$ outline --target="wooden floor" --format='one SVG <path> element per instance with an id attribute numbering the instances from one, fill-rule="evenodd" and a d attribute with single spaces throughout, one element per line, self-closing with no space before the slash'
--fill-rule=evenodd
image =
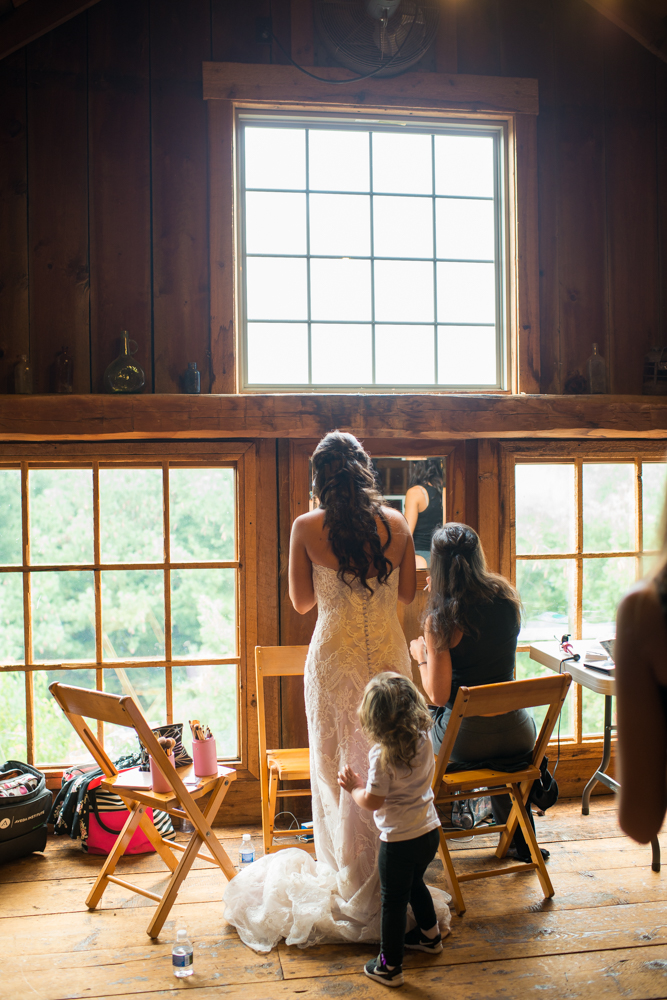
<path id="1" fill-rule="evenodd" d="M 46 852 L 0 868 L 0 997 L 4 1000 L 56 1000 L 109 997 L 119 1000 L 151 1000 L 187 990 L 192 1000 L 221 1000 L 226 997 L 252 1000 L 377 998 L 390 992 L 362 975 L 362 964 L 376 953 L 371 947 L 325 946 L 304 950 L 282 946 L 267 955 L 259 955 L 242 945 L 233 929 L 224 924 L 220 899 L 225 884 L 223 875 L 200 861 L 187 880 L 159 941 L 152 943 L 145 934 L 151 901 L 113 886 L 106 891 L 103 910 L 88 912 L 83 903 L 101 860 L 81 854 L 72 841 L 52 837 Z M 581 817 L 579 800 L 563 801 L 537 821 L 539 841 L 551 850 L 549 869 L 557 895 L 545 902 L 534 873 L 468 884 L 463 888 L 468 908 L 463 918 L 453 917 L 451 934 L 440 957 L 408 952 L 405 963 L 406 982 L 399 996 L 424 999 L 481 1000 L 608 998 L 643 1000 L 667 997 L 667 863 L 662 874 L 650 871 L 650 848 L 637 845 L 620 835 L 612 796 L 595 797 L 589 817 Z M 176 921 L 185 921 L 194 943 L 194 976 L 179 982 L 172 976 L 170 955 Z M 124 861 L 117 872 L 135 873 L 136 881 L 150 888 L 163 886 L 162 864 L 152 855 Z M 473 850 L 464 842 L 457 851 L 455 865 L 463 871 L 483 849 L 480 837 Z M 234 860 L 241 832 L 227 829 L 219 832 Z M 442 866 L 434 861 L 428 881 L 442 885 Z M 667 861 L 667 834 L 661 843 Z"/>

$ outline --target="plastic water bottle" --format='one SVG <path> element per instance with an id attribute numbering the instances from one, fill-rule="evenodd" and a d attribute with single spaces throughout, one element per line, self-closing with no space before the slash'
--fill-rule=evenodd
<path id="1" fill-rule="evenodd" d="M 250 834 L 247 833 L 242 835 L 242 840 L 239 851 L 239 868 L 243 868 L 255 861 L 255 851 Z"/>
<path id="2" fill-rule="evenodd" d="M 187 935 L 187 931 L 184 927 L 177 930 L 177 938 L 172 950 L 172 963 L 174 975 L 179 978 L 187 977 L 193 974 L 193 947 Z"/>

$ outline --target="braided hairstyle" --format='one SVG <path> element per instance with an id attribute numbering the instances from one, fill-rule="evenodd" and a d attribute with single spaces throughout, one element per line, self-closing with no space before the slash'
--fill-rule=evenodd
<path id="1" fill-rule="evenodd" d="M 379 584 L 385 584 L 394 565 L 383 555 L 391 541 L 391 528 L 382 510 L 382 496 L 378 489 L 370 458 L 354 435 L 336 430 L 326 435 L 318 445 L 312 457 L 313 477 L 313 495 L 318 499 L 325 513 L 324 525 L 328 530 L 331 548 L 339 563 L 338 577 L 349 586 L 355 578 L 372 594 L 373 590 L 367 582 L 368 571 L 374 566 Z M 380 519 L 387 532 L 387 540 L 383 546 L 378 533 L 376 518 Z"/>
<path id="2" fill-rule="evenodd" d="M 380 759 L 383 765 L 397 766 L 403 764 L 412 767 L 412 762 L 416 754 L 421 737 L 429 731 L 433 724 L 425 699 L 410 679 L 395 672 L 384 672 L 375 676 L 366 686 L 359 712 L 360 727 L 371 743 L 380 743 L 381 749 Z"/>
<path id="3" fill-rule="evenodd" d="M 425 624 L 435 639 L 436 649 L 448 649 L 454 632 L 459 630 L 465 635 L 478 636 L 478 630 L 472 622 L 474 610 L 481 604 L 491 602 L 498 596 L 513 603 L 518 623 L 521 619 L 521 602 L 518 593 L 505 578 L 488 570 L 479 537 L 471 527 L 451 521 L 435 531 L 432 537 L 430 574 L 431 580 L 429 601 L 424 616 Z"/>

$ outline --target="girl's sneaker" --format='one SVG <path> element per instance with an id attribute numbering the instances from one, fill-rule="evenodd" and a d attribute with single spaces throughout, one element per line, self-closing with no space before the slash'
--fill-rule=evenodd
<path id="1" fill-rule="evenodd" d="M 433 938 L 427 937 L 417 925 L 405 935 L 405 947 L 409 949 L 418 950 L 426 953 L 437 954 L 443 951 L 442 938 L 440 932 Z"/>
<path id="2" fill-rule="evenodd" d="M 370 961 L 365 965 L 364 970 L 365 974 L 370 978 L 390 987 L 397 987 L 403 985 L 404 979 L 402 965 L 398 965 L 391 970 L 387 968 L 383 952 L 378 957 Z"/>

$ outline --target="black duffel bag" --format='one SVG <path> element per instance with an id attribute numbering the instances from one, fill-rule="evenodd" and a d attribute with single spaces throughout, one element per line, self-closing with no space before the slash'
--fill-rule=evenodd
<path id="1" fill-rule="evenodd" d="M 17 771 L 24 773 L 31 787 L 27 794 L 0 796 L 0 863 L 15 860 L 36 851 L 44 851 L 47 839 L 47 819 L 52 801 L 51 791 L 47 790 L 44 774 L 26 763 L 10 760 L 0 767 L 0 784 L 9 777 L 9 773 Z"/>

